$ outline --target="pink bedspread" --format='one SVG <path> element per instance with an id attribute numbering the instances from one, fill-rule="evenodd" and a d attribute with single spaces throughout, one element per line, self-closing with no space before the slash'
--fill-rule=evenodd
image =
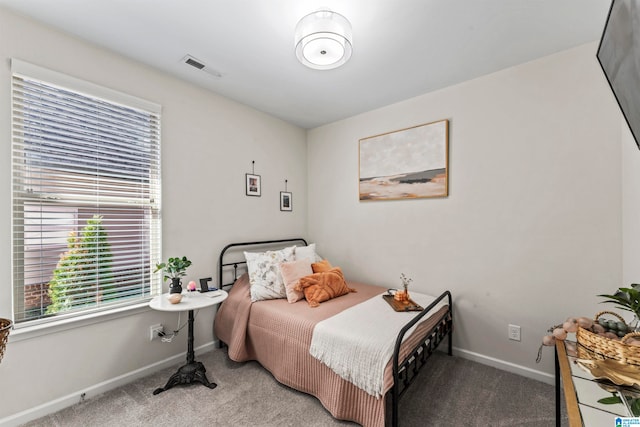
<path id="1" fill-rule="evenodd" d="M 310 308 L 305 300 L 290 305 L 285 298 L 251 303 L 248 277 L 245 273 L 230 290 L 228 299 L 223 303 L 217 313 L 214 324 L 214 331 L 218 338 L 228 345 L 228 354 L 231 359 L 239 362 L 256 360 L 280 382 L 295 389 L 315 396 L 335 418 L 354 421 L 365 426 L 382 427 L 385 421 L 385 398 L 376 398 L 335 374 L 332 370 L 309 354 L 309 349 L 315 324 L 367 299 L 385 292 L 384 288 L 349 281 L 348 286 L 358 289 L 356 293 L 351 293 L 322 303 L 316 308 Z M 420 339 L 424 331 L 433 327 L 446 311 L 445 306 L 423 323 L 405 343 L 407 347 Z M 393 382 L 390 363 L 385 371 L 384 390 L 385 394 L 391 387 Z"/>

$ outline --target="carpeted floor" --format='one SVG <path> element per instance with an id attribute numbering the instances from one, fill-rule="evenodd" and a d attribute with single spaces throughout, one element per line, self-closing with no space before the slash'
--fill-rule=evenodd
<path id="1" fill-rule="evenodd" d="M 153 390 L 164 385 L 166 381 L 178 367 L 170 368 L 29 423 L 25 426 L 49 427 L 128 426 L 322 426 L 356 425 L 352 423 L 333 419 L 314 397 L 295 391 L 278 383 L 268 372 L 255 362 L 237 363 L 228 360 L 225 349 L 214 350 L 195 358 L 206 366 L 209 380 L 216 382 L 218 387 L 212 390 L 200 385 L 178 386 L 154 396 Z M 450 357 L 442 353 L 435 353 L 431 363 L 401 402 L 400 426 L 404 427 L 423 426 L 555 426 L 555 409 L 554 390 L 552 386 L 457 357 Z"/>

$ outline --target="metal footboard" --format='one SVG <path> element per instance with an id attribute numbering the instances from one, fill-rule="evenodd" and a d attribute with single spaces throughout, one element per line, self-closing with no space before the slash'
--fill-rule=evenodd
<path id="1" fill-rule="evenodd" d="M 450 291 L 445 291 L 433 302 L 402 328 L 397 337 L 392 360 L 393 380 L 393 386 L 390 391 L 391 399 L 391 415 L 390 424 L 394 427 L 398 426 L 399 415 L 398 410 L 399 400 L 424 366 L 427 364 L 427 360 L 437 348 L 442 341 L 448 336 L 448 354 L 452 356 L 452 340 L 453 326 L 452 297 Z M 428 315 L 431 310 L 446 298 L 448 302 L 448 309 L 442 318 L 408 354 L 404 360 L 400 360 L 400 349 L 406 333 L 415 325 Z"/>

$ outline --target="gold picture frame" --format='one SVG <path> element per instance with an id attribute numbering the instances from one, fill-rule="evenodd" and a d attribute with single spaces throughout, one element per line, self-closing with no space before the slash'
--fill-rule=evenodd
<path id="1" fill-rule="evenodd" d="M 449 121 L 447 119 L 364 138 L 359 140 L 359 201 L 392 200 L 447 197 L 449 168 L 448 162 L 449 128 Z"/>

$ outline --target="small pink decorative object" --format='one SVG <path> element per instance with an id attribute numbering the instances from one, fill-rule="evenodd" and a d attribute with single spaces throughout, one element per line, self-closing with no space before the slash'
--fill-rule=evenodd
<path id="1" fill-rule="evenodd" d="M 187 288 L 188 291 L 195 291 L 196 289 L 196 284 L 193 280 L 188 283 Z"/>
<path id="2" fill-rule="evenodd" d="M 179 304 L 182 299 L 182 294 L 176 293 L 172 294 L 170 294 L 168 298 L 171 304 Z"/>

